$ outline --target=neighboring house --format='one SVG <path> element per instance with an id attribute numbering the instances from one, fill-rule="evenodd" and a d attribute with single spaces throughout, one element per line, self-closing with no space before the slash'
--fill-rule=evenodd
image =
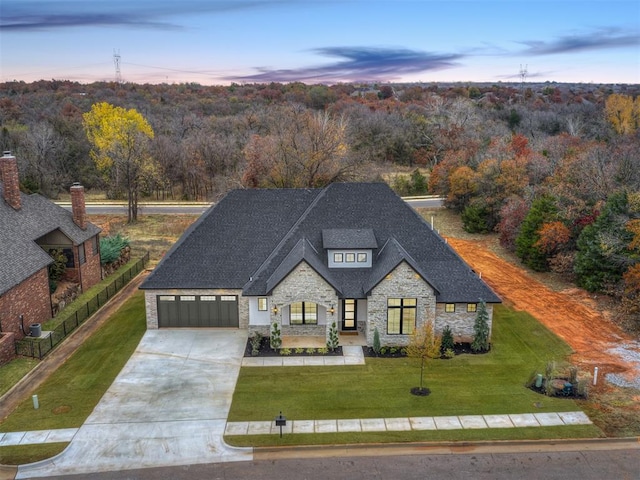
<path id="1" fill-rule="evenodd" d="M 101 280 L 101 271 L 98 236 L 100 229 L 86 220 L 84 189 L 79 185 L 71 186 L 72 213 L 39 195 L 27 195 L 20 192 L 17 161 L 8 151 L 0 159 L 1 182 L 0 187 L 0 365 L 14 354 L 13 342 L 29 334 L 31 325 L 49 320 L 52 316 L 52 305 L 49 286 L 48 266 L 54 261 L 48 252 L 53 249 L 61 249 L 68 259 L 64 278 L 80 285 L 83 292 Z"/>
<path id="2" fill-rule="evenodd" d="M 407 345 L 412 330 L 426 321 L 433 321 L 438 331 L 448 324 L 459 342 L 472 339 L 477 304 L 484 299 L 491 319 L 493 304 L 501 302 L 499 298 L 426 222 L 384 183 L 339 183 L 320 189 L 233 190 L 188 229 L 141 286 L 145 291 L 148 328 L 179 327 L 237 327 L 268 334 L 272 322 L 280 323 L 283 336 L 294 335 L 328 336 L 330 325 L 335 321 L 341 332 L 360 332 L 372 346 L 375 327 L 379 332 L 382 345 Z"/>

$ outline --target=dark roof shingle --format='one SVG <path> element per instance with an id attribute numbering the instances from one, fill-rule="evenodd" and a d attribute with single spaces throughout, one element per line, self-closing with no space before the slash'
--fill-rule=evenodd
<path id="1" fill-rule="evenodd" d="M 0 181 L 0 294 L 3 294 L 52 262 L 51 256 L 34 242 L 46 234 L 58 229 L 71 240 L 74 245 L 82 243 L 101 232 L 98 227 L 88 222 L 85 231 L 76 225 L 70 212 L 38 194 L 28 195 L 20 193 L 21 205 L 20 210 L 15 210 L 3 200 L 3 185 Z"/>
<path id="2" fill-rule="evenodd" d="M 419 215 L 384 183 L 337 183 L 320 190 L 241 190 L 232 192 L 216 206 L 211 208 L 175 245 L 141 287 L 149 289 L 189 288 L 243 288 L 243 295 L 267 295 L 288 272 L 304 259 L 345 298 L 360 298 L 368 294 L 372 287 L 401 261 L 406 261 L 436 290 L 438 302 L 500 302 L 499 298 Z M 371 269 L 328 269 L 325 251 L 328 245 L 344 248 L 355 241 L 361 248 L 372 248 L 376 261 Z"/>

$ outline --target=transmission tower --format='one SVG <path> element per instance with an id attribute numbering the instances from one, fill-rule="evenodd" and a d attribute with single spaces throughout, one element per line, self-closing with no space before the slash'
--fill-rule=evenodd
<path id="1" fill-rule="evenodd" d="M 523 93 L 524 91 L 524 87 L 526 80 L 526 78 L 528 74 L 527 65 L 522 65 L 521 63 L 520 68 L 520 74 L 519 72 L 521 83 L 521 89 Z"/>
<path id="2" fill-rule="evenodd" d="M 115 80 L 117 84 L 121 84 L 122 82 L 121 72 L 120 67 L 120 59 L 121 59 L 120 55 L 119 50 L 117 52 L 114 48 L 113 58 L 115 69 Z"/>

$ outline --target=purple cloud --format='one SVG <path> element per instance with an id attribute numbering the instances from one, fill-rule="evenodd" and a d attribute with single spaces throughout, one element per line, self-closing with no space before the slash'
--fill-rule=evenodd
<path id="1" fill-rule="evenodd" d="M 294 69 L 278 69 L 258 68 L 260 73 L 238 77 L 230 77 L 226 80 L 261 82 L 284 82 L 297 81 L 320 82 L 377 81 L 389 81 L 408 74 L 451 68 L 457 65 L 456 61 L 465 56 L 461 54 L 439 54 L 399 48 L 349 47 L 326 47 L 312 50 L 313 52 L 332 57 L 344 59 L 327 65 Z"/>
<path id="2" fill-rule="evenodd" d="M 595 32 L 576 35 L 568 35 L 560 37 L 553 41 L 548 42 L 540 41 L 529 41 L 521 42 L 529 47 L 520 53 L 531 55 L 549 55 L 587 51 L 608 49 L 626 47 L 640 47 L 640 33 L 637 32 L 625 31 L 615 28 L 607 28 Z"/>

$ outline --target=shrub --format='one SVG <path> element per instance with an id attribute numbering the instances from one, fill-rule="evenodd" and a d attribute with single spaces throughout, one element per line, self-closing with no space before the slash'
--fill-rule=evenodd
<path id="1" fill-rule="evenodd" d="M 380 354 L 381 352 L 380 337 L 377 327 L 375 327 L 374 330 L 373 345 L 373 349 L 376 354 Z"/>
<path id="2" fill-rule="evenodd" d="M 100 258 L 101 264 L 113 263 L 119 258 L 123 248 L 129 246 L 129 240 L 119 234 L 113 236 L 105 237 L 100 239 Z"/>
<path id="3" fill-rule="evenodd" d="M 307 354 L 312 355 L 316 353 L 316 349 L 314 348 L 306 348 L 306 350 L 305 350 Z"/>
<path id="4" fill-rule="evenodd" d="M 295 354 L 299 354 L 297 355 L 304 353 L 305 349 L 299 347 L 294 349 Z"/>
<path id="5" fill-rule="evenodd" d="M 384 355 L 386 355 L 387 351 L 387 348 L 385 347 L 381 347 L 379 350 L 379 354 Z"/>
<path id="6" fill-rule="evenodd" d="M 447 348 L 443 353 L 444 358 L 449 359 L 453 358 L 455 357 L 455 353 L 454 349 L 450 348 Z"/>
<path id="7" fill-rule="evenodd" d="M 250 338 L 251 354 L 253 356 L 258 356 L 259 354 L 260 349 L 262 341 L 262 335 L 258 332 L 256 331 L 252 337 Z"/>
<path id="8" fill-rule="evenodd" d="M 270 345 L 272 349 L 276 350 L 280 348 L 282 343 L 281 335 L 281 331 L 279 326 L 277 322 L 273 322 L 271 326 L 270 337 Z"/>
<path id="9" fill-rule="evenodd" d="M 329 333 L 329 338 L 327 342 L 327 348 L 332 351 L 336 349 L 338 347 L 339 343 L 339 339 L 337 327 L 335 320 L 331 325 Z"/>
<path id="10" fill-rule="evenodd" d="M 444 354 L 448 349 L 453 351 L 455 347 L 454 340 L 451 329 L 447 324 L 442 331 L 441 348 L 441 352 Z"/>
<path id="11" fill-rule="evenodd" d="M 279 354 L 285 356 L 291 355 L 291 349 L 287 348 L 283 348 L 279 350 Z"/>
<path id="12" fill-rule="evenodd" d="M 317 352 L 321 354 L 326 355 L 328 352 L 329 351 L 328 348 L 324 347 L 322 347 L 317 349 Z"/>

